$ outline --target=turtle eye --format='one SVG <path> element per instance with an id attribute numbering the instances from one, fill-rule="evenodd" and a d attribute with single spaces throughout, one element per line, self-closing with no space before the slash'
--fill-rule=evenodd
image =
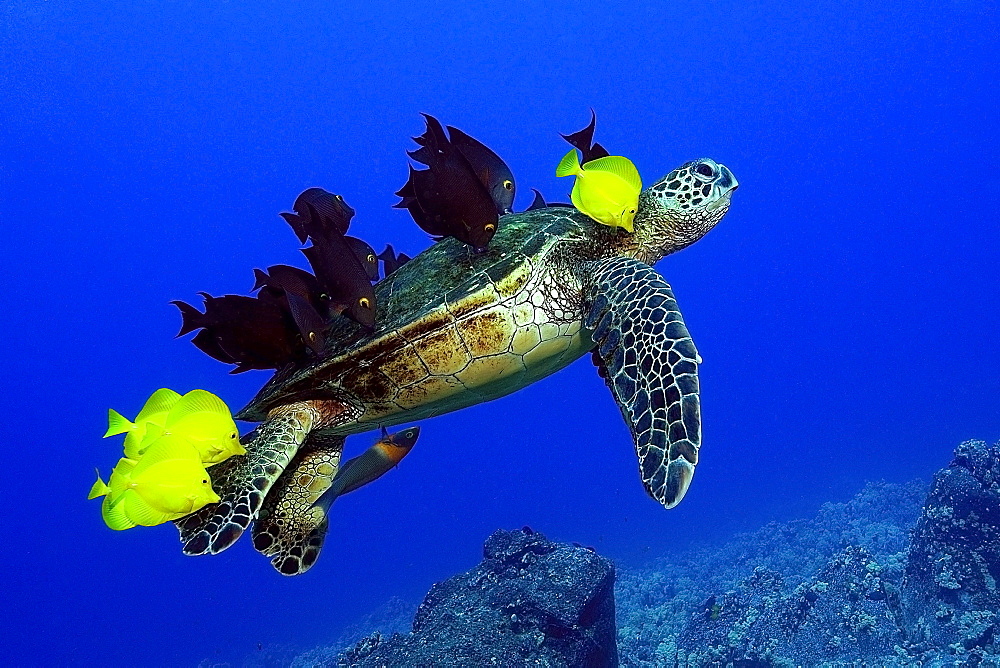
<path id="1" fill-rule="evenodd" d="M 513 182 L 510 180 L 505 180 L 503 183 L 503 187 L 507 190 L 509 191 L 513 190 Z"/>
<path id="2" fill-rule="evenodd" d="M 371 305 L 370 306 L 370 301 L 367 297 L 363 297 L 358 300 L 358 304 L 362 307 L 368 309 L 370 309 Z"/>
<path id="3" fill-rule="evenodd" d="M 696 172 L 702 176 L 711 177 L 715 176 L 713 168 L 705 163 L 700 163 L 696 168 Z"/>

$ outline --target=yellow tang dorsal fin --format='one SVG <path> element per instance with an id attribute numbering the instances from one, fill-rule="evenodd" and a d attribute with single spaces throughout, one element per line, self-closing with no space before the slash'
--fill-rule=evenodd
<path id="1" fill-rule="evenodd" d="M 147 419 L 151 415 L 159 413 L 165 414 L 182 398 L 180 394 L 168 388 L 161 388 L 152 394 L 136 417 L 135 422 L 138 423 Z"/>
<path id="2" fill-rule="evenodd" d="M 167 428 L 193 414 L 206 412 L 231 416 L 229 409 L 219 397 L 207 391 L 195 389 L 184 395 L 170 410 L 165 424 Z"/>
<path id="3" fill-rule="evenodd" d="M 635 188 L 637 193 L 641 191 L 642 187 L 641 178 L 636 167 L 631 160 L 622 156 L 607 156 L 585 163 L 584 170 L 590 172 L 599 171 L 615 175 L 621 179 L 631 187 Z"/>
<path id="4" fill-rule="evenodd" d="M 571 149 L 560 161 L 556 169 L 556 176 L 559 177 L 581 174 L 581 170 L 576 153 L 576 149 Z"/>
<path id="5" fill-rule="evenodd" d="M 113 503 L 109 497 L 105 497 L 102 507 L 102 517 L 109 528 L 118 531 L 125 530 L 136 526 L 136 523 L 130 520 L 126 515 L 124 511 L 124 504 L 121 499 Z"/>
<path id="6" fill-rule="evenodd" d="M 189 459 L 201 463 L 201 457 L 195 446 L 187 439 L 181 436 L 168 434 L 161 437 L 149 445 L 139 460 L 132 472 L 133 477 L 139 476 L 153 466 L 168 461 Z"/>

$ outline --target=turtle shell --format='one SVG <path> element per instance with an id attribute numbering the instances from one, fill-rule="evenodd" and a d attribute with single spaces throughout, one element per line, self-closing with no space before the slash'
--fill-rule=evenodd
<path id="1" fill-rule="evenodd" d="M 550 253 L 564 241 L 587 241 L 594 233 L 594 222 L 572 208 L 549 208 L 504 216 L 487 251 L 479 255 L 453 238 L 434 244 L 376 285 L 376 329 L 370 333 L 346 318 L 337 318 L 328 331 L 325 357 L 280 370 L 236 417 L 243 420 L 262 421 L 273 408 L 299 400 L 330 399 L 347 403 L 362 412 L 358 421 L 336 428 L 337 433 L 349 434 L 440 414 L 507 394 L 565 366 L 593 346 L 588 337 L 580 335 L 581 313 L 567 312 L 565 305 L 559 307 L 560 319 L 552 319 L 538 284 Z"/>

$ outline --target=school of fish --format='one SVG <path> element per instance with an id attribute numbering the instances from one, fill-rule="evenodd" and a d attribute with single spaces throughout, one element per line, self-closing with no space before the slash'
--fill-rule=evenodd
<path id="1" fill-rule="evenodd" d="M 109 426 L 104 438 L 125 433 L 123 456 L 114 468 L 107 483 L 98 475 L 87 499 L 102 497 L 102 518 L 111 529 L 122 530 L 138 526 L 153 526 L 182 517 L 220 499 L 213 489 L 207 468 L 246 451 L 240 442 L 238 429 L 226 404 L 218 396 L 203 390 L 193 390 L 184 395 L 163 387 L 152 394 L 134 420 L 130 421 L 115 410 L 109 410 Z"/>

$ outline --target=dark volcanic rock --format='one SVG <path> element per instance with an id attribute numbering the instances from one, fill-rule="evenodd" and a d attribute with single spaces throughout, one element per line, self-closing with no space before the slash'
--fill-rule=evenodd
<path id="1" fill-rule="evenodd" d="M 937 473 L 912 539 L 904 579 L 902 597 L 910 643 L 918 647 L 929 645 L 950 654 L 974 653 L 992 646 L 995 652 L 994 637 L 999 632 L 997 615 L 1000 610 L 1000 594 L 997 583 L 1000 578 L 1000 447 L 980 441 L 967 441 L 959 446 L 950 465 Z"/>
<path id="2" fill-rule="evenodd" d="M 496 531 L 484 545 L 484 559 L 477 568 L 433 586 L 415 615 L 412 633 L 384 638 L 374 633 L 339 658 L 340 666 L 618 666 L 616 639 L 613 563 L 589 549 L 551 542 L 539 533 L 527 529 L 519 531 Z"/>
<path id="3" fill-rule="evenodd" d="M 782 595 L 783 581 L 779 574 L 760 568 L 735 591 L 709 599 L 691 619 L 677 641 L 678 648 L 684 651 L 690 664 L 707 665 L 717 662 L 741 665 L 779 665 L 784 664 L 817 665 L 846 658 L 879 657 L 892 654 L 894 646 L 903 639 L 896 623 L 896 599 L 886 595 L 886 587 L 879 575 L 881 567 L 864 548 L 851 546 L 835 556 L 808 581 L 800 584 L 789 595 Z"/>

